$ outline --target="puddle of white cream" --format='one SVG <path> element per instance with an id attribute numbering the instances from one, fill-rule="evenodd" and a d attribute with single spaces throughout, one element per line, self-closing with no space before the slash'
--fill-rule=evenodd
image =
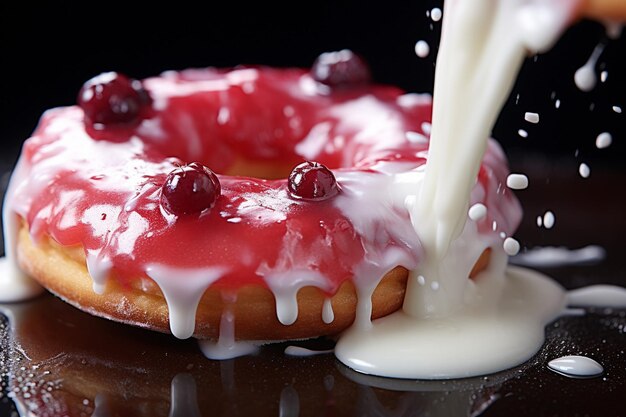
<path id="1" fill-rule="evenodd" d="M 416 319 L 402 312 L 377 320 L 371 331 L 360 331 L 356 328 L 349 329 L 340 339 L 335 349 L 337 357 L 346 365 L 360 372 L 377 375 L 401 378 L 458 378 L 495 372 L 512 367 L 525 361 L 538 351 L 544 340 L 544 325 L 556 317 L 565 306 L 565 295 L 563 289 L 546 277 L 533 271 L 511 267 L 507 271 L 502 291 L 497 298 L 493 298 L 492 281 L 500 278 L 487 271 L 479 275 L 477 282 L 477 302 L 466 306 L 455 314 L 440 318 L 424 318 Z"/>

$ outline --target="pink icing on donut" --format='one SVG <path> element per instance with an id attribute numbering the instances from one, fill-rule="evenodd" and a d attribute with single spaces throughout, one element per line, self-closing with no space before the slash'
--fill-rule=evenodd
<path id="1" fill-rule="evenodd" d="M 169 72 L 142 82 L 151 99 L 151 108 L 138 123 L 95 132 L 85 123 L 83 110 L 76 106 L 49 110 L 25 145 L 14 179 L 11 208 L 28 222 L 34 240 L 47 234 L 62 245 L 82 245 L 86 250 L 90 271 L 96 280 L 103 273 L 123 283 L 146 275 L 154 266 L 194 270 L 211 267 L 221 272 L 211 285 L 234 289 L 247 284 L 265 285 L 273 289 L 295 285 L 314 285 L 331 294 L 348 278 L 369 286 L 398 264 L 413 269 L 421 258 L 421 247 L 403 203 L 412 191 L 391 194 L 401 174 L 419 172 L 427 157 L 428 135 L 421 126 L 430 121 L 431 97 L 405 93 L 394 87 L 360 83 L 350 88 L 334 88 L 314 80 L 308 71 L 297 69 L 256 68 L 206 69 Z M 505 158 L 497 144 L 491 141 L 472 196 L 472 203 L 481 202 L 488 207 L 487 217 L 479 222 L 478 229 L 493 244 L 501 231 L 511 235 L 522 216 L 518 201 L 504 186 L 507 170 Z M 197 160 L 218 173 L 222 193 L 213 207 L 196 216 L 176 216 L 160 207 L 161 188 L 168 174 L 180 165 Z M 291 197 L 286 178 L 272 180 L 226 175 L 240 159 L 292 167 L 307 159 L 329 166 L 337 180 L 339 192 L 331 198 L 313 202 Z M 491 230 L 495 220 L 499 232 Z M 185 275 L 175 278 L 184 283 Z"/>

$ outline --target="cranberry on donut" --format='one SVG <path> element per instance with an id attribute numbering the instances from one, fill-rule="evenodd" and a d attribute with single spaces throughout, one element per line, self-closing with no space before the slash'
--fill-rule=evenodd
<path id="1" fill-rule="evenodd" d="M 396 87 L 371 84 L 369 71 L 361 59 L 347 50 L 321 57 L 311 70 L 256 67 L 186 70 L 139 81 L 111 72 L 87 82 L 79 95 L 79 105 L 47 111 L 33 136 L 26 142 L 12 181 L 9 209 L 20 225 L 16 246 L 20 266 L 48 289 L 75 306 L 96 315 L 182 337 L 217 338 L 228 324 L 238 339 L 271 340 L 306 338 L 338 333 L 355 321 L 386 316 L 402 306 L 408 270 L 416 267 L 422 257 L 421 245 L 405 204 L 419 192 L 427 150 L 431 97 L 405 93 Z M 498 191 L 507 174 L 505 158 L 495 142 L 490 143 L 471 201 L 488 207 L 487 215 L 475 224 L 483 243 L 471 250 L 468 274 L 477 259 L 501 238 L 490 226 L 494 221 L 509 235 L 520 221 L 519 205 L 511 193 Z"/>

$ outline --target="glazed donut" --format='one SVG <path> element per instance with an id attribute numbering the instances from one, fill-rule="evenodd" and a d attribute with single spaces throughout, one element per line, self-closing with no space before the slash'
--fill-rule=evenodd
<path id="1" fill-rule="evenodd" d="M 382 317 L 402 307 L 408 270 L 417 267 L 423 251 L 405 205 L 417 195 L 427 155 L 431 100 L 429 95 L 406 94 L 396 87 L 371 84 L 366 64 L 349 50 L 321 55 L 310 70 L 257 67 L 193 69 L 139 81 L 114 73 L 103 74 L 87 82 L 79 94 L 79 105 L 46 111 L 32 137 L 26 141 L 12 179 L 7 202 L 18 226 L 16 249 L 19 265 L 55 295 L 92 314 L 182 337 L 215 338 L 228 330 L 241 340 L 277 340 L 307 338 L 338 333 L 356 320 Z M 489 248 L 501 244 L 500 233 L 512 234 L 522 215 L 516 198 L 501 186 L 507 175 L 506 159 L 497 144 L 490 142 L 471 200 L 488 208 L 486 215 L 471 225 L 483 239 L 468 251 L 467 275 L 475 276 L 488 262 Z"/>

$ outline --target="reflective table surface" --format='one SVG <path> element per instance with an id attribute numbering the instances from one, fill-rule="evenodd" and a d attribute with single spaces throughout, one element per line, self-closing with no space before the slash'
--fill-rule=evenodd
<path id="1" fill-rule="evenodd" d="M 320 350 L 332 348 L 333 340 L 315 340 L 266 346 L 256 355 L 224 361 L 212 361 L 203 357 L 195 340 L 180 341 L 169 336 L 114 323 L 81 312 L 48 294 L 27 302 L 0 306 L 0 370 L 2 377 L 0 400 L 0 415 L 113 417 L 118 416 L 394 416 L 615 416 L 626 415 L 626 309 L 589 309 L 559 318 L 546 327 L 546 343 L 540 352 L 523 365 L 496 374 L 459 380 L 439 381 L 397 380 L 363 375 L 346 368 L 330 354 L 302 357 L 285 356 L 285 347 L 295 345 Z M 592 284 L 607 283 L 626 286 L 626 265 L 624 258 L 626 227 L 626 198 L 623 194 L 626 173 L 620 167 L 608 168 L 596 167 L 589 179 L 582 179 L 575 173 L 546 161 L 525 157 L 512 160 L 513 170 L 526 172 L 531 180 L 529 189 L 517 192 L 524 206 L 525 217 L 516 238 L 527 248 L 550 245 L 573 249 L 592 244 L 605 248 L 605 257 L 587 262 L 573 262 L 539 269 L 570 289 Z M 550 371 L 546 366 L 551 359 L 572 354 L 590 356 L 606 369 L 602 376 L 589 379 L 571 379 Z M 548 210 L 556 215 L 554 228 L 537 227 L 536 218 Z"/>

